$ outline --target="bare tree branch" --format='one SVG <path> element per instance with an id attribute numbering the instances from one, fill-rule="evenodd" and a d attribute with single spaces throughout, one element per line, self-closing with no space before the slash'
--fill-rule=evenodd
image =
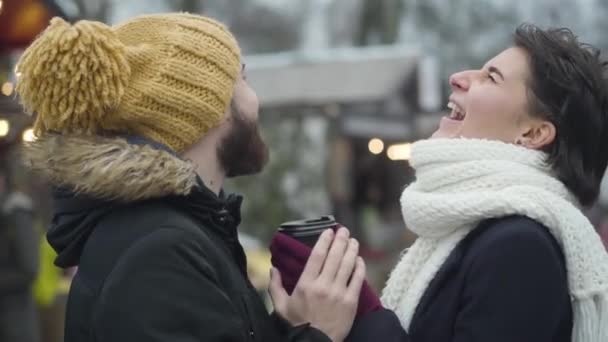
<path id="1" fill-rule="evenodd" d="M 109 0 L 103 0 L 99 6 L 99 8 L 95 16 L 96 19 L 100 20 L 105 22 L 107 19 L 110 13 L 111 5 L 111 1 Z"/>
<path id="2" fill-rule="evenodd" d="M 81 18 L 86 16 L 87 12 L 87 7 L 85 3 L 86 0 L 72 0 L 76 6 L 78 10 L 78 16 L 81 17 Z"/>
<path id="3" fill-rule="evenodd" d="M 50 10 L 53 14 L 54 15 L 61 17 L 67 20 L 69 20 L 70 19 L 65 11 L 53 0 L 44 0 L 43 2 Z"/>
<path id="4" fill-rule="evenodd" d="M 69 20 L 74 21 L 82 19 L 89 19 L 93 20 L 106 21 L 110 12 L 112 4 L 110 0 L 64 0 L 60 2 L 53 0 L 45 0 L 45 3 L 54 11 L 63 17 L 67 17 Z M 67 14 L 60 4 L 66 5 L 66 2 L 72 4 L 76 11 L 76 13 Z"/>
<path id="5" fill-rule="evenodd" d="M 172 9 L 178 11 L 184 11 L 192 13 L 202 13 L 204 9 L 204 1 L 200 0 L 181 0 L 179 1 L 172 1 L 168 2 Z"/>

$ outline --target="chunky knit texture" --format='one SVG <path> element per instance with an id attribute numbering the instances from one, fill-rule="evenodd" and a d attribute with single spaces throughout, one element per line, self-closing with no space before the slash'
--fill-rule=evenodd
<path id="1" fill-rule="evenodd" d="M 579 209 L 575 199 L 563 184 L 552 175 L 550 167 L 546 163 L 546 155 L 541 152 L 499 142 L 462 139 L 438 139 L 419 142 L 413 145 L 411 162 L 416 171 L 417 180 L 404 191 L 401 200 L 403 214 L 406 225 L 420 237 L 404 255 L 391 274 L 382 297 L 383 304 L 396 312 L 404 328 L 408 329 L 415 310 L 425 290 L 456 245 L 483 220 L 517 214 L 529 217 L 545 225 L 559 243 L 564 253 L 574 314 L 573 342 L 608 342 L 608 256 L 597 233 Z"/>
<path id="2" fill-rule="evenodd" d="M 52 18 L 50 25 L 24 53 L 18 64 L 18 70 L 21 74 L 16 87 L 26 111 L 38 114 L 34 131 L 40 136 L 50 131 L 92 135 L 109 132 L 116 132 L 140 135 L 164 144 L 178 153 L 192 145 L 210 129 L 220 123 L 229 105 L 241 66 L 239 46 L 231 33 L 221 24 L 209 18 L 182 13 L 140 16 L 114 27 L 93 21 L 80 21 L 72 25 L 59 18 Z"/>

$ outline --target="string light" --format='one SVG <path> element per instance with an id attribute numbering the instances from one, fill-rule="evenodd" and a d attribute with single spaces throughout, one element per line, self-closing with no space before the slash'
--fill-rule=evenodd
<path id="1" fill-rule="evenodd" d="M 384 150 L 384 142 L 380 139 L 376 138 L 369 140 L 368 147 L 369 151 L 373 154 L 377 155 L 383 152 Z"/>
<path id="2" fill-rule="evenodd" d="M 27 128 L 23 133 L 23 137 L 22 137 L 24 142 L 33 142 L 37 140 L 37 138 L 34 133 L 34 130 L 31 128 Z"/>
<path id="3" fill-rule="evenodd" d="M 9 82 L 6 82 L 2 85 L 1 90 L 2 94 L 6 96 L 10 96 L 13 92 L 14 91 L 14 87 L 13 83 Z"/>
<path id="4" fill-rule="evenodd" d="M 8 134 L 10 130 L 10 123 L 8 120 L 4 119 L 0 119 L 0 137 L 6 137 Z"/>
<path id="5" fill-rule="evenodd" d="M 387 153 L 388 157 L 392 160 L 409 160 L 411 156 L 411 144 L 409 143 L 405 143 L 403 144 L 397 144 L 393 145 L 388 148 Z"/>

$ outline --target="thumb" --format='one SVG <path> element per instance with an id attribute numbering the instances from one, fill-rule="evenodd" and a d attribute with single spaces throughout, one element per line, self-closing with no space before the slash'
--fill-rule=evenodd
<path id="1" fill-rule="evenodd" d="M 280 272 L 276 268 L 272 267 L 270 273 L 270 278 L 269 293 L 274 306 L 275 310 L 281 313 L 285 307 L 289 296 L 282 284 Z"/>

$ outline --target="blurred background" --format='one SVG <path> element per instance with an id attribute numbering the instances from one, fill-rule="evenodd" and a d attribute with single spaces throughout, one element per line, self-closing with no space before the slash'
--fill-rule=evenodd
<path id="1" fill-rule="evenodd" d="M 19 162 L 18 151 L 22 142 L 35 139 L 31 127 L 33 118 L 23 113 L 14 89 L 18 76 L 15 72 L 15 64 L 23 50 L 46 26 L 52 16 L 61 16 L 69 20 L 92 19 L 114 24 L 138 14 L 172 11 L 185 11 L 209 15 L 226 23 L 238 38 L 244 52 L 249 81 L 261 100 L 261 127 L 271 150 L 271 162 L 261 175 L 229 181 L 225 190 L 243 193 L 246 198 L 242 228 L 242 241 L 249 255 L 251 277 L 263 293 L 270 261 L 265 247 L 277 227 L 284 221 L 332 214 L 362 241 L 362 254 L 368 262 L 371 283 L 379 290 L 401 251 L 414 240 L 401 221 L 399 196 L 414 174 L 408 164 L 410 143 L 431 135 L 444 112 L 448 94 L 447 79 L 450 74 L 465 68 L 478 68 L 489 58 L 509 46 L 511 34 L 519 23 L 528 22 L 545 27 L 565 26 L 571 28 L 585 41 L 603 49 L 608 48 L 608 0 L 193 0 L 0 0 L 0 209 L 0 296 L 10 296 L 11 287 L 26 289 L 33 299 L 34 317 L 23 312 L 18 321 L 23 329 L 38 330 L 40 341 L 61 341 L 65 300 L 73 270 L 60 270 L 53 266 L 54 253 L 43 238 L 53 212 L 48 185 L 28 173 Z M 608 236 L 608 185 L 605 181 L 600 202 L 587 213 L 600 232 Z M 15 267 L 5 252 L 10 244 L 20 245 L 28 257 L 28 264 Z M 7 314 L 0 303 L 0 319 Z"/>

